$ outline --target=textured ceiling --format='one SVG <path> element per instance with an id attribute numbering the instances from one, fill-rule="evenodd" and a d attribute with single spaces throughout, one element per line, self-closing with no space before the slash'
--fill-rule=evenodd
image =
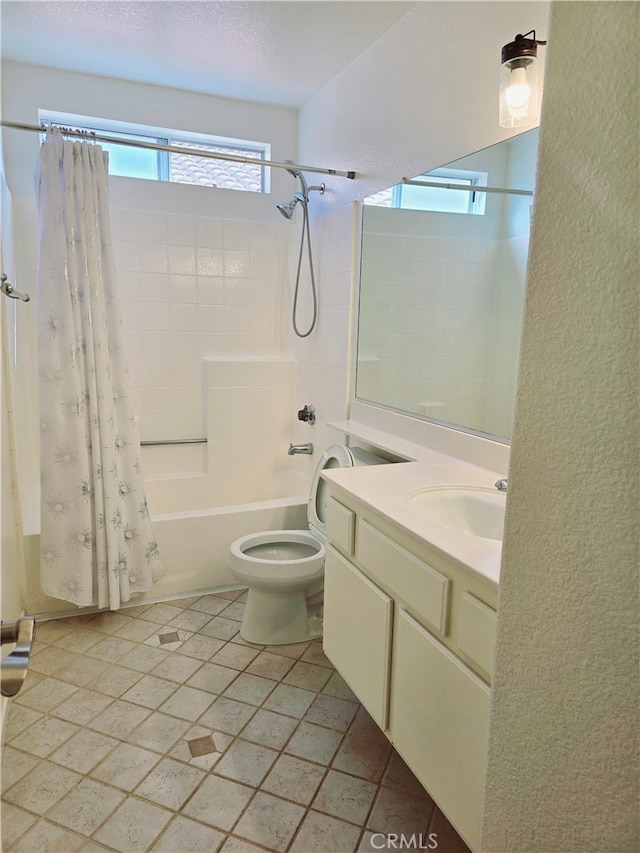
<path id="1" fill-rule="evenodd" d="M 118 0 L 86 0 L 82 2 L 1 0 L 0 9 L 2 56 L 13 60 L 254 101 L 299 107 L 322 88 L 417 4 L 410 2 L 354 0 L 345 3 L 338 0 L 274 0 L 210 2 L 206 0 L 140 0 L 131 3 Z"/>

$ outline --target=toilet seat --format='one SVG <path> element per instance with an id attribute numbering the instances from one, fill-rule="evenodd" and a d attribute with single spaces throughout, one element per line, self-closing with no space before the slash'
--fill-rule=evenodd
<path id="1" fill-rule="evenodd" d="M 354 466 L 355 462 L 353 454 L 346 446 L 335 444 L 325 450 L 317 465 L 311 485 L 307 510 L 307 517 L 310 531 L 322 542 L 326 542 L 326 529 L 327 483 L 321 476 L 324 470 L 336 468 L 349 468 Z"/>
<path id="2" fill-rule="evenodd" d="M 245 581 L 248 585 L 260 583 L 284 586 L 294 583 L 303 587 L 322 577 L 325 552 L 324 545 L 325 541 L 327 490 L 325 481 L 321 477 L 322 471 L 328 468 L 353 467 L 354 457 L 350 450 L 342 445 L 332 445 L 324 451 L 316 467 L 311 485 L 307 509 L 309 530 L 289 530 L 256 532 L 235 540 L 230 547 L 228 562 L 229 566 L 239 579 Z M 294 556 L 297 544 L 301 556 Z"/>
<path id="3" fill-rule="evenodd" d="M 324 545 L 310 531 L 282 530 L 261 532 L 247 535 L 234 541 L 230 548 L 228 563 L 238 579 L 243 580 L 249 585 L 259 583 L 277 586 L 289 586 L 293 583 L 299 584 L 303 587 L 312 583 L 322 576 L 325 552 Z M 301 556 L 283 556 L 282 550 L 293 555 L 297 549 Z"/>

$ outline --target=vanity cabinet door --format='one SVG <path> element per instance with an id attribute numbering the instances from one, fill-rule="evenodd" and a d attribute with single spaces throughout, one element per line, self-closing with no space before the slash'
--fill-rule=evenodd
<path id="1" fill-rule="evenodd" d="M 391 733 L 393 743 L 441 809 L 472 849 L 479 848 L 489 726 L 489 687 L 432 635 L 402 610 L 395 621 L 396 645 L 394 653 L 391 693 Z"/>
<path id="2" fill-rule="evenodd" d="M 379 726 L 384 730 L 388 725 L 388 700 L 391 638 L 392 600 L 328 544 L 325 559 L 323 642 L 324 651 Z"/>

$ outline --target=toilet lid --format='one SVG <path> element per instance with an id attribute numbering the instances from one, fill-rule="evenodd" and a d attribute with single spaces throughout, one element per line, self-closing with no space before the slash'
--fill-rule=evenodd
<path id="1" fill-rule="evenodd" d="M 345 445 L 333 445 L 325 450 L 316 468 L 312 482 L 309 496 L 307 517 L 311 531 L 320 534 L 323 541 L 326 524 L 326 510 L 328 494 L 328 486 L 325 480 L 321 478 L 321 471 L 334 468 L 346 468 L 354 466 L 354 459 L 350 450 Z"/>

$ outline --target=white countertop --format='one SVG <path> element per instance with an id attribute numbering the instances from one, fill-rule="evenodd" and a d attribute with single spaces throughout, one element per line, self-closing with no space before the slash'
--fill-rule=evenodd
<path id="1" fill-rule="evenodd" d="M 428 517 L 406 498 L 412 492 L 429 486 L 448 485 L 478 486 L 492 488 L 497 480 L 507 474 L 479 467 L 433 451 L 427 451 L 428 460 L 327 470 L 321 474 L 324 478 L 344 490 L 355 499 L 423 541 L 444 556 L 453 558 L 474 574 L 497 585 L 499 581 L 502 542 L 458 533 Z"/>

